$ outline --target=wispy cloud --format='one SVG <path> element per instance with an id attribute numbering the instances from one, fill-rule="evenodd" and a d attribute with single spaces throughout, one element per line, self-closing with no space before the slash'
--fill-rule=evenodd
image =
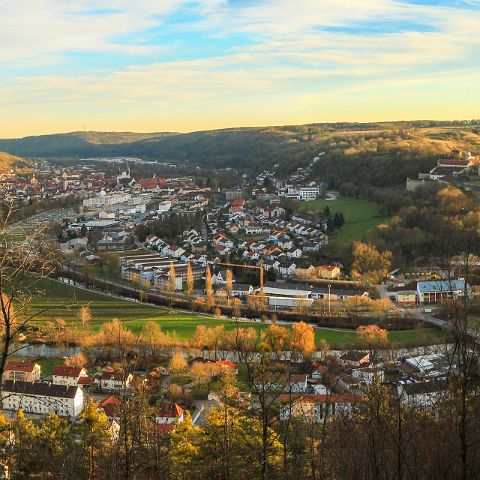
<path id="1" fill-rule="evenodd" d="M 96 119 L 98 126 L 129 124 L 129 129 L 187 129 L 245 123 L 315 120 L 316 108 L 323 107 L 323 119 L 336 119 L 337 113 L 346 113 L 346 107 L 335 110 L 335 96 L 339 105 L 347 98 L 352 110 L 344 120 L 364 118 L 365 98 L 381 98 L 382 106 L 371 105 L 367 114 L 385 116 L 390 107 L 389 119 L 405 111 L 405 97 L 418 104 L 415 117 L 429 116 L 450 86 L 455 95 L 449 99 L 447 116 L 459 117 L 480 107 L 480 92 L 470 91 L 468 107 L 462 104 L 460 85 L 469 87 L 479 65 L 480 37 L 480 2 L 473 0 L 463 2 L 387 0 L 314 0 L 299 3 L 288 0 L 202 0 L 197 2 L 178 0 L 35 0 L 0 0 L 0 106 L 16 118 L 28 113 L 34 121 L 37 111 L 44 112 L 42 128 L 56 128 L 60 119 L 76 123 L 87 116 Z M 16 132 L 11 125 L 1 125 L 3 131 Z"/>

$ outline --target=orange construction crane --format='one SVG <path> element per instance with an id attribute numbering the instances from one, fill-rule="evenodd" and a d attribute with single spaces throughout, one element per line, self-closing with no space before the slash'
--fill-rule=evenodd
<path id="1" fill-rule="evenodd" d="M 264 271 L 263 266 L 256 266 L 240 264 L 224 263 L 218 263 L 217 265 L 227 266 L 232 267 L 239 267 L 243 268 L 258 269 L 260 272 L 260 286 L 263 292 L 264 280 Z"/>

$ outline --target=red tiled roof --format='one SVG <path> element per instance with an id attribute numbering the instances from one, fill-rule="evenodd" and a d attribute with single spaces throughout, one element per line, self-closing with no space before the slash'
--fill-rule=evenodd
<path id="1" fill-rule="evenodd" d="M 10 371 L 28 372 L 32 372 L 35 367 L 38 364 L 34 363 L 25 361 L 9 361 L 5 367 L 5 372 Z"/>
<path id="2" fill-rule="evenodd" d="M 76 378 L 80 377 L 82 373 L 85 369 L 81 367 L 74 367 L 63 365 L 58 365 L 54 367 L 52 374 L 58 376 L 74 377 Z"/>
<path id="3" fill-rule="evenodd" d="M 178 404 L 170 402 L 165 402 L 156 416 L 159 417 L 177 418 L 181 417 L 184 411 Z"/>
<path id="4" fill-rule="evenodd" d="M 120 410 L 120 406 L 121 402 L 117 397 L 111 396 L 102 401 L 99 405 L 99 408 L 103 409 L 106 415 L 110 417 L 114 417 L 119 416 Z"/>
<path id="5" fill-rule="evenodd" d="M 467 159 L 454 158 L 456 159 L 444 159 L 438 160 L 437 164 L 443 166 L 450 165 L 461 166 L 465 167 L 469 165 L 470 161 Z"/>
<path id="6" fill-rule="evenodd" d="M 121 403 L 120 399 L 116 398 L 118 397 L 111 396 L 106 398 L 100 402 L 99 407 L 103 408 L 108 405 L 120 405 Z"/>
<path id="7" fill-rule="evenodd" d="M 93 385 L 94 381 L 94 379 L 88 376 L 81 376 L 78 380 L 78 384 L 81 385 Z"/>
<path id="8" fill-rule="evenodd" d="M 101 375 L 101 379 L 104 380 L 108 380 L 125 381 L 127 378 L 128 376 L 129 375 L 123 372 L 103 371 Z"/>

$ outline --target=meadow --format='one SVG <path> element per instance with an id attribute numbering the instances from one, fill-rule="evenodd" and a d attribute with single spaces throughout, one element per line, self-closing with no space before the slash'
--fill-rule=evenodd
<path id="1" fill-rule="evenodd" d="M 344 197 L 341 197 L 334 200 L 318 199 L 301 203 L 299 210 L 302 212 L 312 212 L 323 211 L 326 206 L 328 206 L 332 215 L 338 212 L 342 212 L 346 223 L 340 228 L 336 234 L 337 238 L 341 240 L 361 240 L 367 231 L 374 229 L 380 224 L 386 221 L 387 217 L 379 215 L 378 209 L 378 205 L 370 201 Z"/>
<path id="2" fill-rule="evenodd" d="M 174 334 L 178 340 L 188 340 L 194 333 L 197 325 L 215 326 L 222 325 L 227 329 L 234 329 L 237 322 L 227 319 L 220 319 L 192 312 L 175 310 L 122 299 L 80 288 L 74 287 L 52 279 L 46 279 L 39 282 L 42 292 L 34 297 L 31 308 L 32 312 L 44 311 L 35 318 L 36 323 L 54 322 L 56 318 L 62 318 L 67 322 L 68 328 L 72 329 L 76 335 L 85 335 L 98 332 L 103 324 L 110 321 L 115 317 L 120 319 L 126 328 L 130 329 L 133 333 L 138 334 L 146 321 L 156 321 L 164 331 Z M 429 328 L 389 332 L 389 339 L 392 345 L 414 344 L 419 345 L 435 343 L 443 339 L 442 332 Z M 316 328 L 316 341 L 325 340 L 333 347 L 343 348 L 355 345 L 356 335 L 354 331 L 350 330 L 323 328 Z M 82 327 L 78 318 L 79 307 L 89 305 L 92 314 L 92 318 L 87 327 Z M 265 323 L 249 321 L 239 323 L 243 326 L 262 330 L 267 327 Z"/>

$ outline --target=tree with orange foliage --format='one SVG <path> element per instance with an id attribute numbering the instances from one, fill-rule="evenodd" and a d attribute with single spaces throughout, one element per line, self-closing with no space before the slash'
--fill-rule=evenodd
<path id="1" fill-rule="evenodd" d="M 354 246 L 353 251 L 354 261 L 352 265 L 352 275 L 354 278 L 361 279 L 371 283 L 377 283 L 387 275 L 391 266 L 392 254 L 389 250 L 381 253 L 372 245 L 360 242 L 354 242 Z"/>
<path id="2" fill-rule="evenodd" d="M 230 269 L 229 268 L 226 272 L 226 285 L 225 285 L 227 297 L 229 297 L 232 295 L 233 287 L 233 279 L 232 270 Z"/>
<path id="3" fill-rule="evenodd" d="M 124 327 L 118 318 L 113 318 L 111 322 L 103 324 L 101 330 L 98 334 L 91 337 L 82 337 L 82 344 L 85 345 L 101 347 L 102 352 L 109 352 L 113 358 L 122 359 L 126 359 L 128 353 L 134 345 L 136 338 L 130 330 Z"/>
<path id="4" fill-rule="evenodd" d="M 87 363 L 87 359 L 83 353 L 80 352 L 73 356 L 67 357 L 66 357 L 64 361 L 64 364 L 71 367 L 75 367 L 82 368 L 86 366 L 88 362 Z"/>
<path id="5" fill-rule="evenodd" d="M 284 350 L 287 345 L 289 336 L 289 332 L 287 328 L 274 324 L 270 324 L 266 329 L 264 335 L 264 342 L 274 353 L 278 354 Z"/>
<path id="6" fill-rule="evenodd" d="M 92 317 L 91 309 L 90 309 L 89 305 L 85 305 L 81 307 L 80 308 L 78 312 L 78 317 L 80 321 L 82 326 L 85 327 L 89 325 L 87 324 L 91 321 Z"/>
<path id="7" fill-rule="evenodd" d="M 315 352 L 315 335 L 313 326 L 302 321 L 303 322 L 297 322 L 292 326 L 292 330 L 290 344 L 293 358 L 297 358 L 301 355 L 304 359 L 308 359 Z"/>
<path id="8" fill-rule="evenodd" d="M 190 298 L 192 296 L 194 284 L 194 279 L 192 267 L 190 262 L 188 262 L 187 265 L 187 271 L 186 288 L 187 296 Z"/>
<path id="9" fill-rule="evenodd" d="M 214 364 L 212 363 L 193 362 L 190 368 L 190 375 L 192 379 L 192 383 L 200 385 L 210 382 L 215 373 Z"/>
<path id="10" fill-rule="evenodd" d="M 467 209 L 468 200 L 464 193 L 458 188 L 449 186 L 443 189 L 438 192 L 437 196 L 439 203 L 440 210 L 448 214 L 455 214 L 460 213 L 463 209 Z"/>
<path id="11" fill-rule="evenodd" d="M 211 310 L 214 307 L 215 303 L 211 273 L 209 266 L 207 266 L 206 269 L 205 283 L 206 303 L 207 308 Z"/>
<path id="12" fill-rule="evenodd" d="M 181 352 L 175 352 L 171 359 L 170 359 L 168 368 L 171 374 L 176 375 L 178 375 L 186 371 L 188 367 L 188 364 L 185 358 Z"/>
<path id="13" fill-rule="evenodd" d="M 386 329 L 383 329 L 376 325 L 363 325 L 358 327 L 356 331 L 358 343 L 364 347 L 369 349 L 373 360 L 375 353 L 376 349 L 386 348 L 388 344 L 388 333 Z"/>

